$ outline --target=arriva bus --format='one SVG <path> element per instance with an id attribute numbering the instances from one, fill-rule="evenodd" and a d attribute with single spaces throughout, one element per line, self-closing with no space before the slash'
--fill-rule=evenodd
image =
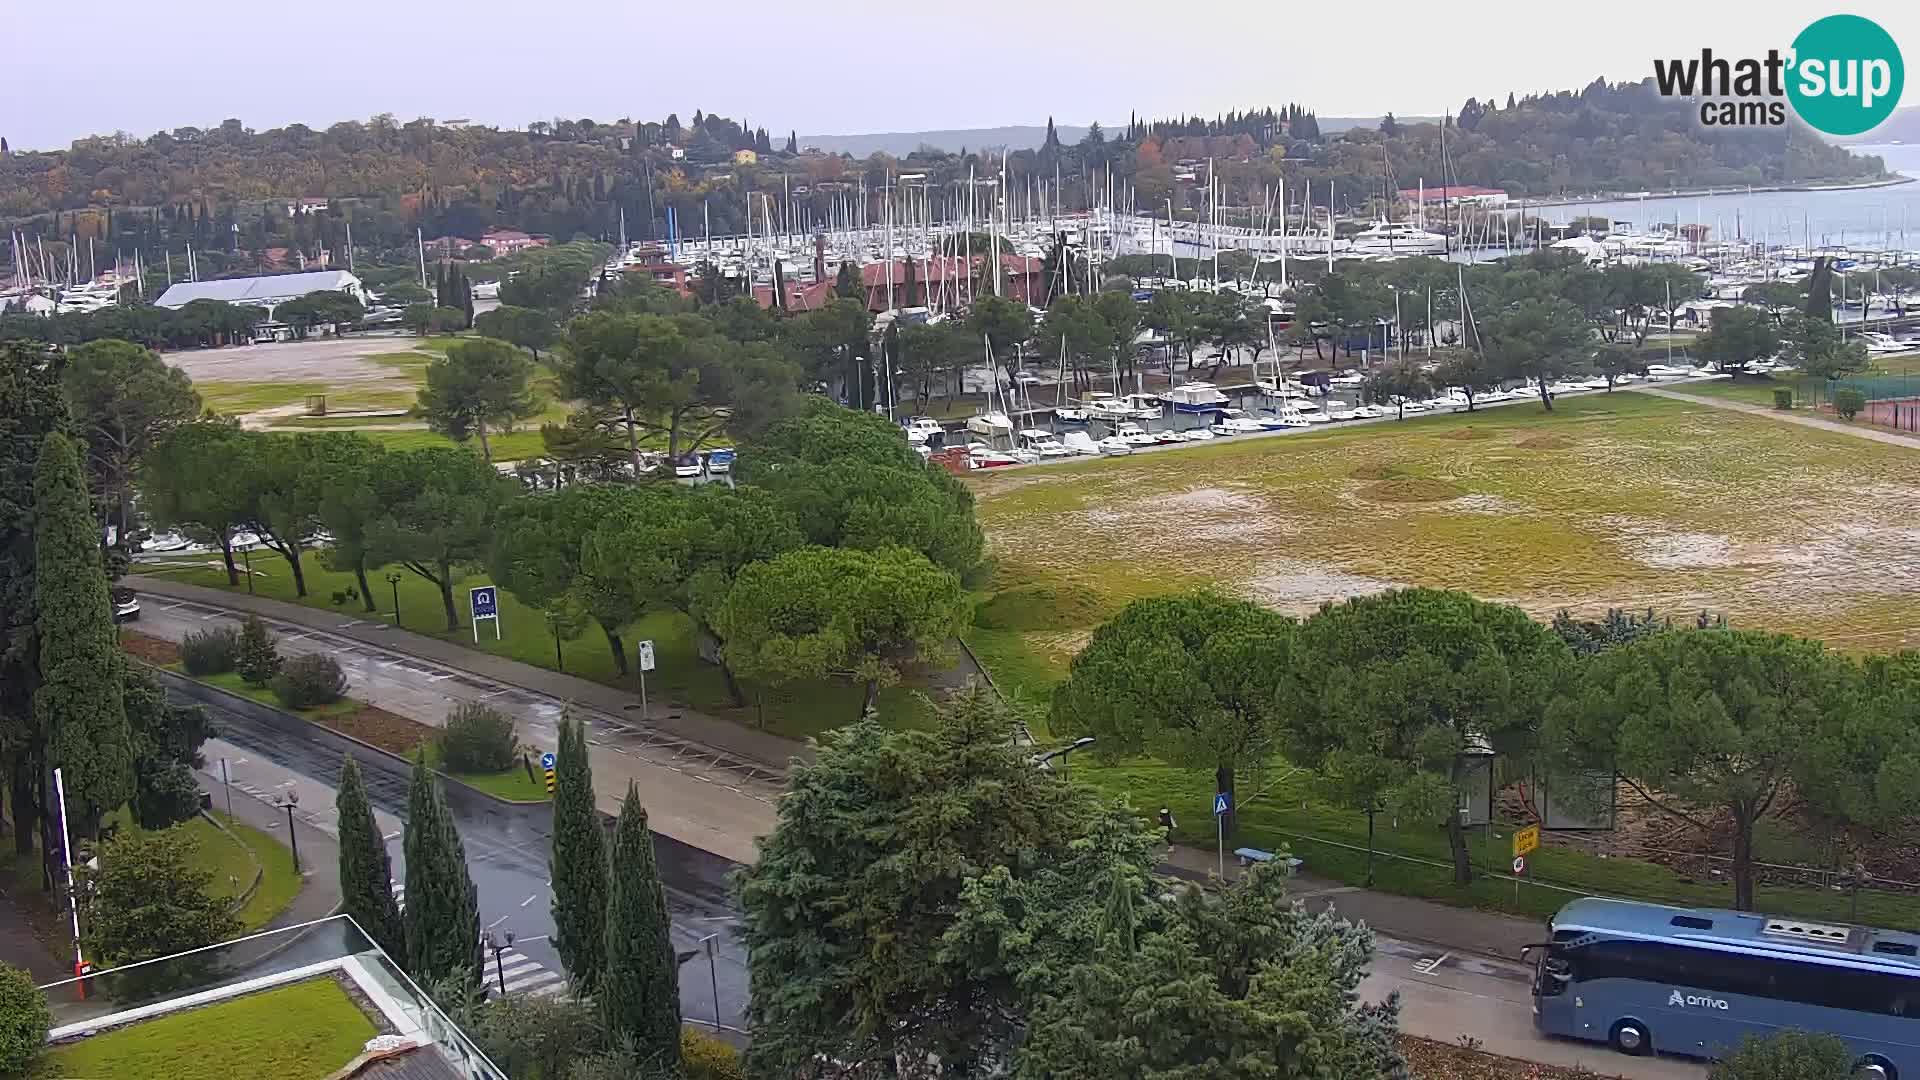
<path id="1" fill-rule="evenodd" d="M 1693 909 L 1605 899 L 1581 899 L 1568 904 L 1549 923 L 1551 943 L 1526 950 L 1535 960 L 1533 991 L 1535 1026 L 1546 1034 L 1607 1043 L 1628 1054 L 1662 1052 L 1699 1057 L 1723 1057 L 1746 1036 L 1788 1028 L 1834 1034 L 1845 1040 L 1856 1056 L 1855 1076 L 1920 1080 L 1920 935 L 1715 909 Z"/>

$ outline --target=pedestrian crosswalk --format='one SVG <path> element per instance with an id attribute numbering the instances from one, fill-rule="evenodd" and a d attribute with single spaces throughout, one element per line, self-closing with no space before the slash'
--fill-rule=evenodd
<path id="1" fill-rule="evenodd" d="M 484 950 L 483 986 L 490 995 L 524 993 L 539 996 L 566 996 L 567 984 L 565 976 L 509 946 L 495 954 L 493 950 Z M 397 883 L 392 886 L 397 906 L 405 911 L 405 887 Z"/>

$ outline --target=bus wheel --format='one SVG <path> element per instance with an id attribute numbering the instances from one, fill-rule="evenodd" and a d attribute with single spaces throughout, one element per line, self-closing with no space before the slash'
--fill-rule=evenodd
<path id="1" fill-rule="evenodd" d="M 1897 1080 L 1897 1073 L 1891 1064 L 1875 1054 L 1862 1059 L 1853 1069 L 1852 1076 L 1861 1080 Z"/>
<path id="2" fill-rule="evenodd" d="M 1615 1024 L 1611 1031 L 1610 1042 L 1615 1049 L 1625 1054 L 1637 1056 L 1647 1054 L 1651 1049 L 1651 1039 L 1645 1027 L 1638 1020 L 1622 1020 Z"/>

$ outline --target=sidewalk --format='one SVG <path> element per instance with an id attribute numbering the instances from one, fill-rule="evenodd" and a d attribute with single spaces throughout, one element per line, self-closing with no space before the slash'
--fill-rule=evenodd
<path id="1" fill-rule="evenodd" d="M 255 614 L 431 662 L 481 678 L 521 688 L 618 716 L 639 702 L 637 694 L 402 629 L 393 629 L 387 623 L 272 599 L 172 581 L 164 577 L 130 574 L 122 581 L 142 593 Z M 812 755 L 806 744 L 704 715 L 675 702 L 677 716 L 663 715 L 665 710 L 655 709 L 649 725 L 677 738 L 695 742 L 784 772 L 793 757 L 808 758 Z"/>
<path id="2" fill-rule="evenodd" d="M 1303 873 L 1292 878 L 1288 892 L 1315 910 L 1330 906 L 1345 918 L 1363 922 L 1383 936 L 1517 962 L 1522 946 L 1541 942 L 1545 930 L 1538 920 L 1491 913 L 1347 885 Z M 1173 845 L 1160 869 L 1188 880 L 1204 880 L 1218 873 L 1217 853 L 1185 845 Z M 1244 871 L 1230 855 L 1227 864 L 1227 880 L 1235 880 Z"/>
<path id="3" fill-rule="evenodd" d="M 1803 414 L 1799 411 L 1787 411 L 1735 400 L 1694 395 L 1647 386 L 1627 386 L 1623 390 L 1730 411 L 1749 414 L 1780 422 L 1789 423 L 1910 449 L 1920 449 L 1920 438 Z"/>
<path id="4" fill-rule="evenodd" d="M 332 915 L 339 909 L 342 897 L 338 875 L 339 853 L 336 840 L 296 814 L 295 821 L 303 886 L 286 908 L 255 933 L 306 923 Z M 279 846 L 254 853 L 260 860 L 293 858 L 287 843 L 287 816 L 285 811 L 254 795 L 236 792 L 232 799 L 233 818 L 274 838 Z M 228 961 L 236 968 L 246 967 L 285 947 L 298 935 L 282 934 L 232 948 Z M 216 771 L 196 770 L 196 776 L 205 790 L 221 793 L 224 789 Z M 225 810 L 225 799 L 216 795 L 215 808 Z"/>

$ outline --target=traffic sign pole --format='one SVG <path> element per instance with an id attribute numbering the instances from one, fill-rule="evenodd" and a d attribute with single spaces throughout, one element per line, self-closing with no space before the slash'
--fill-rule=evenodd
<path id="1" fill-rule="evenodd" d="M 637 643 L 637 660 L 636 669 L 638 673 L 640 698 L 640 710 L 643 721 L 649 718 L 647 700 L 645 674 L 655 668 L 654 642 L 650 640 L 644 640 Z"/>
<path id="2" fill-rule="evenodd" d="M 1219 875 L 1222 881 L 1226 881 L 1224 853 L 1224 819 L 1230 808 L 1229 795 L 1224 792 L 1217 792 L 1213 808 L 1216 821 Z"/>

